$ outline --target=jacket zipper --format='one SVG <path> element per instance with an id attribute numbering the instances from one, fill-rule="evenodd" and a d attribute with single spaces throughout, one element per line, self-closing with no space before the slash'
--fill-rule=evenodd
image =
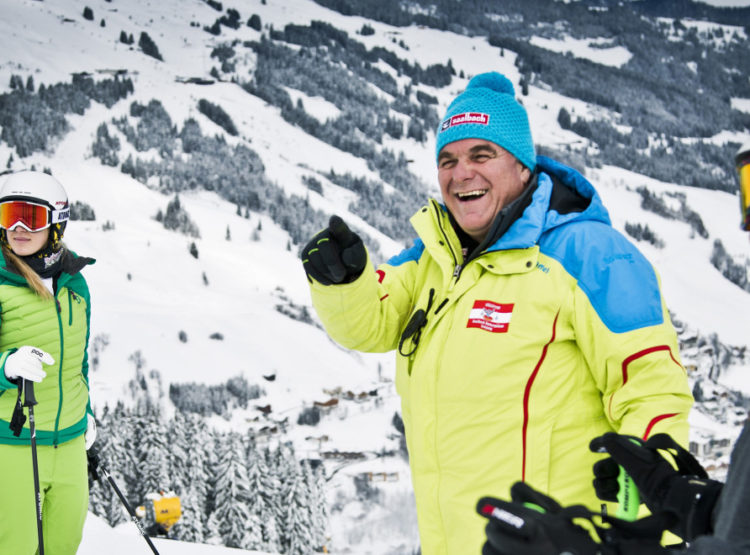
<path id="1" fill-rule="evenodd" d="M 58 364 L 58 388 L 59 394 L 58 407 L 55 422 L 53 440 L 53 445 L 57 448 L 58 442 L 59 422 L 62 408 L 63 400 L 62 375 L 63 365 L 64 345 L 63 334 L 62 309 L 58 298 L 56 296 L 55 300 L 59 334 L 60 346 L 60 352 Z"/>
<path id="2" fill-rule="evenodd" d="M 444 238 L 447 247 L 453 259 L 454 265 L 453 278 L 449 287 L 449 290 L 451 290 L 460 276 L 463 267 L 461 263 L 459 263 L 458 258 L 452 247 L 447 234 L 442 224 L 439 206 L 433 203 L 433 207 L 435 210 L 437 223 L 441 233 Z"/>

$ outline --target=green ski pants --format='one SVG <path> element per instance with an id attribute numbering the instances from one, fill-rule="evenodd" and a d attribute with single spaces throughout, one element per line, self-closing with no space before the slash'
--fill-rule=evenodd
<path id="1" fill-rule="evenodd" d="M 88 509 L 88 490 L 87 461 L 83 434 L 74 439 L 58 446 L 37 446 L 37 455 L 39 467 L 44 545 L 45 555 L 75 555 L 82 537 L 83 528 Z M 2 445 L 0 447 L 0 554 L 33 555 L 38 552 L 38 543 L 31 449 L 29 445 Z"/>

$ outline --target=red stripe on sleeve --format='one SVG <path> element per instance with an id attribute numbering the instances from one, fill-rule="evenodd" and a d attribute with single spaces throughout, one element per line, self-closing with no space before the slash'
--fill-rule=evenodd
<path id="1" fill-rule="evenodd" d="M 622 365 L 623 385 L 627 382 L 628 378 L 627 369 L 629 364 L 635 360 L 652 353 L 660 351 L 667 351 L 674 362 L 679 366 L 684 369 L 677 361 L 672 353 L 671 348 L 667 345 L 661 345 L 653 347 L 638 352 L 628 357 L 623 361 Z"/>
<path id="2" fill-rule="evenodd" d="M 648 439 L 653 428 L 656 424 L 665 419 L 673 417 L 680 413 L 672 413 L 670 414 L 666 414 L 660 415 L 652 419 L 649 423 L 643 437 L 644 441 Z"/>
<path id="3" fill-rule="evenodd" d="M 623 380 L 622 384 L 623 386 L 627 383 L 628 377 L 628 367 L 631 362 L 654 352 L 667 351 L 674 363 L 678 365 L 684 372 L 684 367 L 676 360 L 669 346 L 667 345 L 660 345 L 645 349 L 629 356 L 622 362 L 622 376 Z M 614 393 L 610 397 L 608 405 L 608 411 L 610 419 L 613 420 L 612 411 L 612 404 Z"/>

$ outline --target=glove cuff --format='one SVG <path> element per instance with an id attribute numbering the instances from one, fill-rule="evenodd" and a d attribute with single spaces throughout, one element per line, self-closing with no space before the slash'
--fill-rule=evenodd
<path id="1" fill-rule="evenodd" d="M 609 551 L 603 550 L 601 555 L 665 555 L 672 552 L 659 544 L 659 542 L 640 540 L 623 540 L 615 546 L 611 546 Z"/>
<path id="2" fill-rule="evenodd" d="M 679 476 L 671 480 L 669 490 L 664 500 L 662 510 L 675 516 L 676 524 L 669 530 L 688 542 L 701 535 L 709 534 L 713 531 L 712 520 L 712 514 L 723 485 L 719 482 L 708 479 L 686 476 Z"/>

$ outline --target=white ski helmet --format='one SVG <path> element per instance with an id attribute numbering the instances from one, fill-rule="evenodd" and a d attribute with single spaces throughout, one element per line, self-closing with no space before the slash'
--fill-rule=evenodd
<path id="1" fill-rule="evenodd" d="M 20 171 L 12 174 L 5 180 L 0 190 L 0 203 L 12 200 L 23 200 L 48 206 L 51 210 L 64 212 L 58 215 L 58 221 L 68 220 L 69 214 L 68 198 L 64 188 L 56 179 L 47 173 L 35 171 Z"/>
<path id="2" fill-rule="evenodd" d="M 67 222 L 70 216 L 70 209 L 66 192 L 62 185 L 53 177 L 47 173 L 36 171 L 22 171 L 13 173 L 7 177 L 0 187 L 0 204 L 11 201 L 24 201 L 44 206 L 50 210 L 50 217 L 49 221 L 50 233 L 49 243 L 54 247 L 60 244 Z M 2 236 L 0 242 L 5 243 L 5 229 L 2 229 Z"/>

